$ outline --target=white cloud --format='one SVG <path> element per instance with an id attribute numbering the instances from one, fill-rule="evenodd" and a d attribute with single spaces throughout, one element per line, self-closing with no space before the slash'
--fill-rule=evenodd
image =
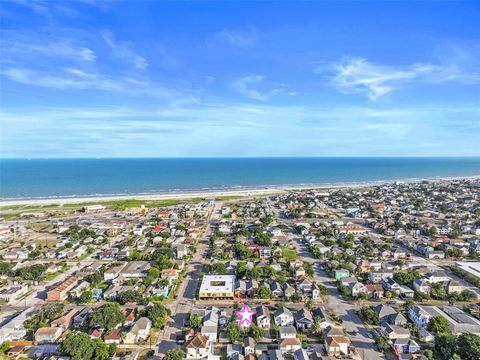
<path id="1" fill-rule="evenodd" d="M 145 58 L 135 53 L 130 49 L 131 45 L 129 42 L 115 40 L 113 33 L 109 32 L 103 32 L 102 37 L 106 43 L 112 51 L 114 56 L 120 59 L 130 62 L 136 69 L 143 70 L 147 68 L 149 64 Z"/>
<path id="2" fill-rule="evenodd" d="M 114 78 L 94 71 L 88 72 L 82 69 L 72 68 L 65 68 L 59 69 L 54 73 L 47 71 L 36 70 L 19 67 L 4 67 L 0 70 L 0 74 L 8 78 L 13 81 L 24 84 L 56 89 L 95 89 L 99 90 L 120 92 L 132 95 L 139 95 L 153 97 L 161 97 L 170 98 L 181 95 L 179 91 L 154 84 L 152 84 L 147 81 L 141 81 L 127 77 L 119 78 Z"/>
<path id="3" fill-rule="evenodd" d="M 249 26 L 248 30 L 233 30 L 225 28 L 218 32 L 214 34 L 214 39 L 217 40 L 223 41 L 227 43 L 232 46 L 239 47 L 251 47 L 255 45 L 257 33 L 255 28 Z"/>
<path id="4" fill-rule="evenodd" d="M 249 75 L 239 78 L 232 83 L 232 87 L 238 92 L 243 95 L 250 98 L 261 101 L 268 101 L 271 97 L 284 91 L 282 87 L 271 87 L 276 85 L 274 84 L 265 84 L 265 77 L 261 75 Z M 259 86 L 268 87 L 265 89 L 260 89 Z"/>
<path id="5" fill-rule="evenodd" d="M 463 70 L 453 64 L 416 63 L 405 66 L 393 66 L 373 63 L 364 58 L 358 57 L 351 57 L 327 66 L 323 65 L 318 66 L 315 70 L 316 73 L 327 73 L 330 77 L 332 83 L 337 90 L 345 94 L 352 93 L 362 93 L 367 95 L 370 100 L 374 101 L 392 92 L 400 86 L 418 81 L 434 83 L 448 81 L 476 81 L 480 80 L 479 75 L 463 73 Z"/>

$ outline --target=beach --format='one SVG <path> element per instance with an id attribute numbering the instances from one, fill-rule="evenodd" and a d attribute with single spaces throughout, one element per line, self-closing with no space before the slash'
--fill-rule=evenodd
<path id="1" fill-rule="evenodd" d="M 36 206 L 77 204 L 96 203 L 127 200 L 140 200 L 149 201 L 170 200 L 209 199 L 221 198 L 252 197 L 280 194 L 293 191 L 308 191 L 306 190 L 319 191 L 329 189 L 354 188 L 374 186 L 398 182 L 411 183 L 425 181 L 439 182 L 457 180 L 469 180 L 480 179 L 480 175 L 473 176 L 433 178 L 413 179 L 402 179 L 386 181 L 370 181 L 350 183 L 325 184 L 311 185 L 261 187 L 244 189 L 214 190 L 150 194 L 140 194 L 105 196 L 60 197 L 56 198 L 22 199 L 16 199 L 0 200 L 0 207 L 5 209 L 9 206 Z"/>

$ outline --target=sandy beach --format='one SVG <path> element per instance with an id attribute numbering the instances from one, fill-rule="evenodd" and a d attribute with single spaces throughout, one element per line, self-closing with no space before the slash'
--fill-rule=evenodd
<path id="1" fill-rule="evenodd" d="M 320 184 L 316 185 L 312 184 L 308 185 L 268 187 L 241 189 L 212 190 L 170 193 L 148 194 L 117 195 L 105 196 L 91 196 L 60 198 L 24 199 L 16 199 L 0 200 L 0 207 L 17 206 L 23 205 L 28 206 L 75 204 L 96 203 L 121 200 L 185 200 L 195 198 L 203 198 L 236 197 L 247 197 L 262 196 L 274 194 L 279 194 L 291 191 L 310 190 L 315 190 L 319 191 L 327 189 L 334 189 L 352 187 L 357 187 L 372 186 L 397 182 L 410 183 L 424 181 L 446 181 L 466 179 L 480 179 L 479 175 L 475 176 L 463 177 L 434 178 L 416 179 L 402 179 L 387 181 L 376 181 L 353 183 Z"/>

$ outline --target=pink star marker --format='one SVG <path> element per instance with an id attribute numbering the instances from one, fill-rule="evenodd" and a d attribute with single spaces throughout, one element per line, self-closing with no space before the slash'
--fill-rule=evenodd
<path id="1" fill-rule="evenodd" d="M 235 313 L 239 318 L 239 324 L 242 326 L 249 326 L 253 324 L 253 317 L 256 313 L 256 311 L 251 309 L 248 305 L 244 304 L 242 308 L 242 309 L 236 311 Z"/>

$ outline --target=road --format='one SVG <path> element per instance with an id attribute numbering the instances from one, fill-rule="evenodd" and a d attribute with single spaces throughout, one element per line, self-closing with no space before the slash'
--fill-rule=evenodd
<path id="1" fill-rule="evenodd" d="M 357 304 L 345 301 L 338 291 L 335 281 L 318 267 L 318 260 L 313 257 L 310 252 L 305 243 L 303 243 L 299 237 L 289 234 L 289 238 L 292 239 L 298 254 L 304 262 L 312 263 L 315 272 L 314 276 L 317 283 L 326 286 L 329 291 L 327 299 L 326 307 L 333 311 L 342 321 L 342 325 L 347 332 L 360 358 L 364 360 L 374 360 L 385 359 L 384 353 L 375 350 L 375 341 L 369 337 L 369 333 L 365 326 L 357 314 L 357 311 L 361 309 Z M 290 226 L 292 225 L 292 220 L 283 218 L 280 213 L 280 210 L 273 205 L 269 198 L 267 202 L 270 208 L 275 214 L 278 222 Z M 356 335 L 351 334 L 356 331 Z"/>
<path id="2" fill-rule="evenodd" d="M 195 304 L 196 291 L 199 285 L 200 274 L 202 270 L 206 252 L 209 246 L 209 239 L 214 229 L 212 225 L 212 221 L 218 219 L 219 212 L 222 206 L 222 202 L 218 201 L 215 205 L 207 221 L 207 227 L 204 234 L 198 243 L 197 250 L 189 264 L 186 275 L 179 288 L 174 303 L 169 305 L 172 314 L 170 320 L 165 327 L 159 334 L 155 348 L 155 355 L 165 354 L 168 350 L 178 348 L 175 339 L 177 335 L 181 334 L 181 329 L 183 325 L 188 318 Z"/>

